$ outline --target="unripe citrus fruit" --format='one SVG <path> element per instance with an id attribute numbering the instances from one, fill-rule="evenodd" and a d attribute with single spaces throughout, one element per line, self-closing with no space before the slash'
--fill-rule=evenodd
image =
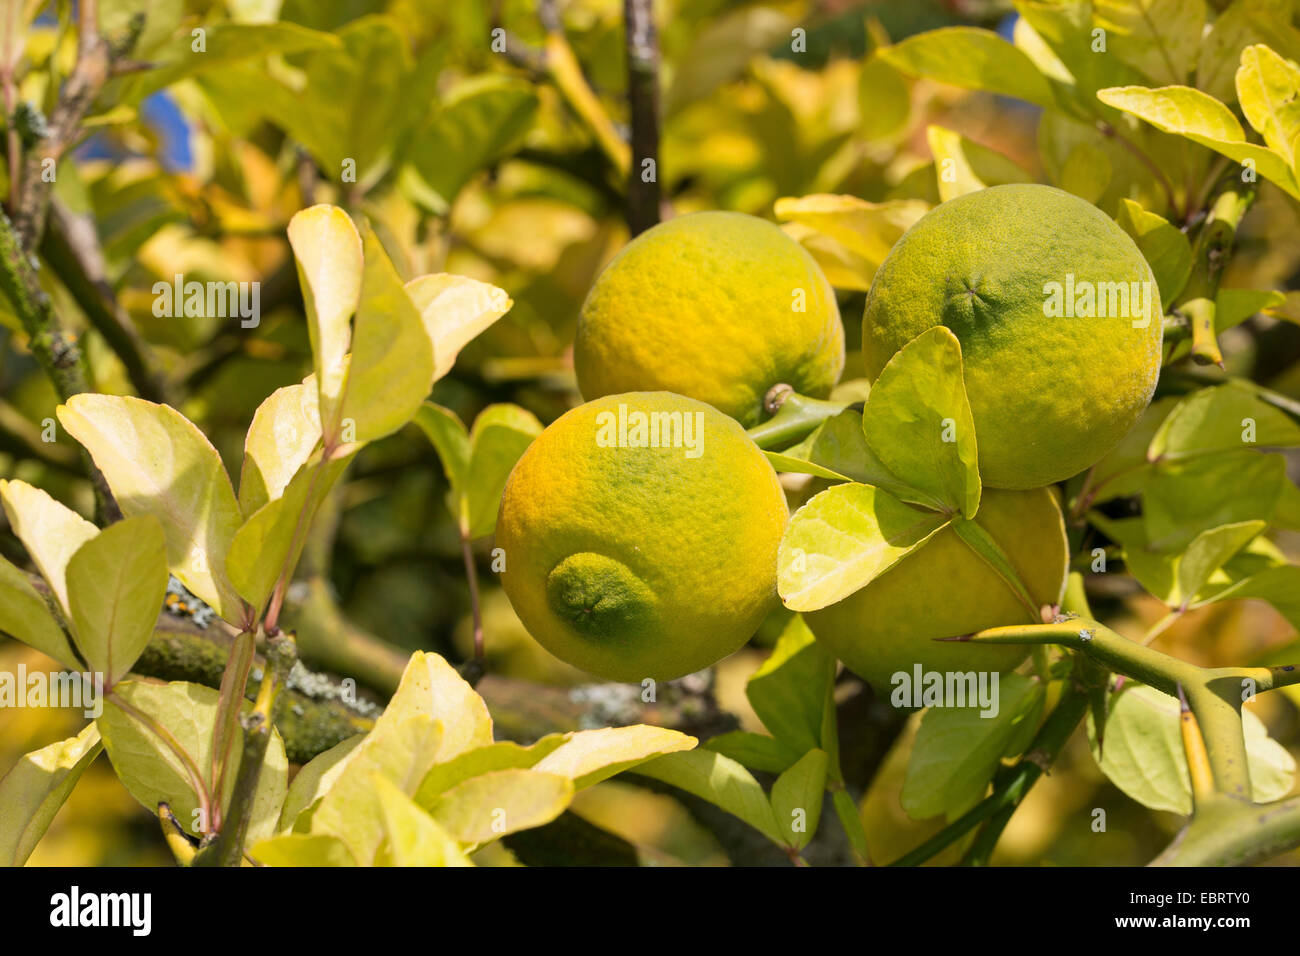
<path id="1" fill-rule="evenodd" d="M 672 679 L 710 665 L 743 645 L 776 603 L 777 550 L 788 516 L 784 493 L 770 464 L 735 421 L 702 402 L 662 391 L 611 395 L 572 409 L 544 430 L 515 465 L 504 491 L 495 538 L 507 562 L 501 581 L 517 613 L 534 638 L 560 659 L 598 676 L 614 680 Z"/>
<path id="2" fill-rule="evenodd" d="M 1049 186 L 1018 184 L 991 187 L 955 198 L 926 213 L 896 244 L 875 275 L 867 300 L 863 328 L 863 353 L 868 375 L 874 381 L 893 354 L 927 328 L 945 324 L 961 342 L 966 385 L 976 430 L 981 478 L 990 487 L 1027 489 L 1067 478 L 1094 464 L 1124 437 L 1151 400 L 1161 364 L 1162 310 L 1154 275 L 1132 239 L 1106 214 L 1082 199 Z"/>
<path id="3" fill-rule="evenodd" d="M 811 630 L 846 666 L 883 694 L 888 694 L 894 673 L 913 675 L 917 663 L 927 672 L 1005 671 L 1018 665 L 1029 653 L 1024 646 L 937 642 L 935 638 L 954 637 L 994 626 L 1038 622 L 1005 581 L 951 529 L 947 527 L 866 586 L 835 605 L 804 615 Z M 1049 488 L 1024 491 L 985 490 L 975 519 L 1001 547 L 1037 605 L 1058 604 L 1063 592 L 1068 560 L 1066 535 L 1060 510 Z"/>
<path id="4" fill-rule="evenodd" d="M 751 428 L 763 418 L 763 396 L 774 384 L 785 383 L 806 396 L 825 397 L 838 380 L 844 365 L 844 335 L 833 291 L 812 256 L 770 221 L 733 212 L 697 212 L 666 221 L 644 232 L 622 249 L 599 275 L 581 309 L 573 356 L 580 390 L 585 399 L 634 390 L 667 390 L 707 402 Z"/>

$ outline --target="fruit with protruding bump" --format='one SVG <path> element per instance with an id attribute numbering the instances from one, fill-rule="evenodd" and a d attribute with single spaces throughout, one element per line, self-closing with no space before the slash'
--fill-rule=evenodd
<path id="1" fill-rule="evenodd" d="M 775 606 L 777 551 L 788 515 L 785 497 L 772 467 L 735 421 L 703 403 L 663 391 L 610 395 L 566 412 L 534 441 L 513 469 L 503 494 L 495 542 L 505 555 L 501 581 L 521 621 L 537 641 L 563 661 L 608 680 L 674 679 L 710 665 L 741 647 Z"/>

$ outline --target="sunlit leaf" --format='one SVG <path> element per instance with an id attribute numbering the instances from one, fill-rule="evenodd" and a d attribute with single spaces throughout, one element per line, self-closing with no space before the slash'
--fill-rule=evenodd
<path id="1" fill-rule="evenodd" d="M 251 858 L 267 866 L 294 867 L 354 867 L 358 864 L 343 842 L 336 837 L 320 834 L 284 834 L 257 842 L 248 852 Z"/>
<path id="2" fill-rule="evenodd" d="M 281 813 L 279 829 L 285 832 L 294 829 L 300 815 L 318 801 L 330 788 L 342 772 L 347 758 L 365 738 L 365 734 L 358 734 L 344 740 L 314 757 L 297 772 L 289 786 Z"/>
<path id="3" fill-rule="evenodd" d="M 835 658 L 822 644 L 818 643 L 800 615 L 796 614 L 784 628 L 771 654 L 750 678 L 746 686 L 746 695 L 755 712 L 772 736 L 799 754 L 830 744 L 822 738 L 823 719 L 836 671 Z"/>
<path id="4" fill-rule="evenodd" d="M 5 810 L 0 816 L 0 864 L 11 867 L 23 865 L 68 797 L 83 772 L 98 755 L 102 746 L 96 725 L 91 723 L 75 736 L 23 755 L 0 780 L 0 804 Z"/>
<path id="5" fill-rule="evenodd" d="M 1183 136 L 1240 163 L 1248 163 L 1262 176 L 1296 198 L 1300 198 L 1300 187 L 1285 157 L 1266 147 L 1248 142 L 1238 121 L 1222 103 L 1198 90 L 1182 86 L 1172 86 L 1153 89 L 1128 86 L 1100 90 L 1097 95 L 1102 102 L 1139 117 L 1162 131 Z"/>
<path id="6" fill-rule="evenodd" d="M 460 350 L 470 341 L 497 321 L 513 306 L 513 302 L 503 290 L 490 284 L 466 277 L 443 273 L 421 276 L 406 283 L 405 288 L 420 315 L 433 346 L 435 358 L 435 380 L 442 378 L 450 371 Z"/>
<path id="7" fill-rule="evenodd" d="M 827 753 L 819 749 L 812 749 L 790 768 L 781 774 L 773 785 L 771 803 L 775 821 L 782 834 L 782 843 L 797 850 L 802 850 L 817 831 L 824 797 L 828 762 Z"/>
<path id="8" fill-rule="evenodd" d="M 1165 420 L 1152 439 L 1148 452 L 1149 460 L 1179 460 L 1199 455 L 1240 450 L 1249 447 L 1266 448 L 1300 446 L 1300 426 L 1283 412 L 1258 398 L 1249 388 L 1229 383 L 1200 390 L 1183 399 Z"/>
<path id="9" fill-rule="evenodd" d="M 337 436 L 337 420 L 347 373 L 347 355 L 351 340 L 350 321 L 359 303 L 364 265 L 362 240 L 350 217 L 341 208 L 321 204 L 296 213 L 288 225 L 288 236 L 295 258 L 313 352 L 313 366 L 319 401 L 317 420 L 330 437 Z"/>
<path id="10" fill-rule="evenodd" d="M 571 734 L 549 734 L 527 748 L 511 741 L 501 741 L 465 751 L 450 759 L 436 764 L 427 772 L 414 797 L 416 803 L 425 808 L 431 807 L 439 795 L 447 789 L 473 777 L 496 770 L 533 768 L 540 760 L 564 744 Z"/>
<path id="11" fill-rule="evenodd" d="M 66 567 L 73 554 L 99 531 L 94 525 L 41 490 L 21 481 L 0 481 L 0 496 L 10 527 L 26 549 L 33 562 L 55 596 L 66 620 L 71 619 L 66 580 Z M 47 632 L 44 638 L 52 650 L 64 651 L 67 645 L 55 642 Z M 69 651 L 68 656 L 75 662 L 75 656 Z"/>
<path id="12" fill-rule="evenodd" d="M 157 683 L 125 680 L 117 685 L 97 722 L 107 753 L 122 784 L 152 815 L 162 801 L 167 803 L 179 821 L 197 837 L 214 821 L 201 813 L 200 788 L 211 792 L 212 739 L 219 701 L 217 690 L 188 682 Z M 252 843 L 275 832 L 287 787 L 287 760 L 280 734 L 273 729 L 253 801 L 247 839 Z M 242 750 L 238 737 L 232 750 L 234 759 L 225 776 L 221 805 L 227 805 L 235 784 Z M 158 725 L 185 756 L 185 760 L 151 726 Z M 135 715 L 141 714 L 151 722 L 143 722 Z"/>
<path id="13" fill-rule="evenodd" d="M 225 574 L 226 553 L 243 516 L 219 455 L 200 429 L 173 408 L 130 397 L 79 393 L 57 409 L 62 426 L 90 452 L 125 516 L 154 515 L 163 527 L 170 571 L 230 623 L 243 624 L 246 609 Z"/>
<path id="14" fill-rule="evenodd" d="M 372 778 L 380 804 L 387 838 L 379 856 L 384 862 L 394 866 L 468 867 L 473 865 L 456 841 L 426 812 L 406 794 L 383 776 L 376 775 Z"/>
<path id="15" fill-rule="evenodd" d="M 431 816 L 456 839 L 465 844 L 479 844 L 489 842 L 509 833 L 544 825 L 557 817 L 569 806 L 575 787 L 569 777 L 532 769 L 505 769 L 486 773 L 469 779 L 446 790 L 437 799 L 430 811 Z"/>
<path id="16" fill-rule="evenodd" d="M 352 423 L 355 433 L 343 437 L 361 443 L 383 437 L 411 421 L 430 390 L 434 375 L 434 356 L 431 341 L 417 310 L 374 231 L 367 229 L 364 240 L 365 262 L 340 423 Z"/>
<path id="17" fill-rule="evenodd" d="M 978 468 L 975 429 L 963 379 L 961 349 L 956 336 L 944 326 L 935 326 L 913 339 L 890 359 L 873 385 L 863 410 L 863 429 L 869 446 L 891 473 L 910 486 L 928 494 L 938 508 L 972 518 L 978 510 L 981 488 Z"/>
<path id="18" fill-rule="evenodd" d="M 1180 83 L 1185 80 L 1198 51 L 1206 18 L 1205 0 L 1094 0 L 1095 22 L 1107 35 L 1107 54 L 1113 54 L 1157 83 Z"/>
<path id="19" fill-rule="evenodd" d="M 1263 137 L 1270 149 L 1282 156 L 1294 171 L 1296 164 L 1295 145 L 1300 132 L 1300 68 L 1286 60 L 1264 44 L 1256 44 L 1242 50 L 1240 67 L 1235 78 L 1239 102 L 1248 121 Z"/>
<path id="20" fill-rule="evenodd" d="M 1184 288 L 1191 273 L 1192 259 L 1191 246 L 1186 234 L 1162 217 L 1146 210 L 1131 200 L 1126 198 L 1121 201 L 1116 219 L 1118 224 L 1132 237 L 1149 264 L 1156 279 L 1162 303 L 1173 303 Z"/>
<path id="21" fill-rule="evenodd" d="M 490 405 L 475 420 L 469 435 L 471 454 L 465 481 L 465 492 L 467 497 L 468 535 L 472 538 L 484 537 L 494 531 L 502 493 L 510 472 L 531 443 L 541 432 L 543 426 L 531 413 L 515 405 Z"/>
<path id="22" fill-rule="evenodd" d="M 0 557 L 0 630 L 49 656 L 65 667 L 79 671 L 81 666 L 61 627 L 43 598 L 33 587 L 25 573 L 4 559 Z"/>
<path id="23" fill-rule="evenodd" d="M 971 27 L 950 27 L 917 34 L 893 46 L 882 49 L 878 55 L 904 73 L 975 90 L 979 90 L 1024 100 L 1049 109 L 1057 105 L 1050 86 L 1024 53 L 992 31 Z"/>
<path id="24" fill-rule="evenodd" d="M 1031 181 L 1030 175 L 1011 160 L 999 153 L 964 137 L 960 133 L 935 125 L 927 126 L 927 140 L 937 168 L 939 197 L 944 201 L 993 185 Z"/>
<path id="25" fill-rule="evenodd" d="M 244 516 L 250 517 L 269 501 L 282 496 L 293 477 L 306 462 L 321 440 L 318 398 L 314 381 L 278 388 L 257 408 L 246 436 L 239 488 L 239 502 Z"/>
<path id="26" fill-rule="evenodd" d="M 1097 762 L 1110 781 L 1130 797 L 1147 807 L 1186 815 L 1192 812 L 1191 782 L 1181 737 L 1178 699 L 1129 680 L 1119 692 L 1111 695 L 1105 728 L 1104 747 Z M 1294 782 L 1295 760 L 1282 746 L 1270 738 L 1262 722 L 1248 709 L 1241 714 L 1254 801 L 1264 803 L 1277 800 L 1289 793 Z M 1087 725 L 1095 760 L 1098 756 L 1095 729 L 1090 715 Z"/>
<path id="27" fill-rule="evenodd" d="M 101 673 L 106 686 L 111 688 L 130 670 L 151 639 L 167 587 L 168 574 L 163 530 L 153 516 L 146 515 L 119 521 L 85 543 L 71 558 L 66 571 L 75 641 L 91 671 Z"/>
<path id="28" fill-rule="evenodd" d="M 768 797 L 749 771 L 729 757 L 703 748 L 664 756 L 639 767 L 637 773 L 668 784 L 714 804 L 748 824 L 775 842 L 783 843 L 783 832 L 774 818 Z"/>
<path id="29" fill-rule="evenodd" d="M 232 539 L 227 557 L 227 570 L 232 584 L 244 600 L 258 612 L 262 611 L 278 580 L 290 581 L 307 539 L 309 527 L 317 511 L 358 450 L 356 446 L 341 446 L 329 460 L 321 463 L 319 452 L 304 465 L 277 497 L 265 503 L 244 522 Z"/>
<path id="30" fill-rule="evenodd" d="M 778 590 L 786 606 L 795 611 L 813 611 L 834 603 L 861 589 L 920 545 L 949 522 L 948 516 L 908 505 L 879 489 L 863 484 L 840 484 L 820 493 L 792 515 L 778 552 Z"/>
<path id="31" fill-rule="evenodd" d="M 534 765 L 533 769 L 563 776 L 573 781 L 575 791 L 584 789 L 625 770 L 664 754 L 688 750 L 696 746 L 696 738 L 671 729 L 642 725 L 608 728 L 575 732 L 559 747 Z"/>

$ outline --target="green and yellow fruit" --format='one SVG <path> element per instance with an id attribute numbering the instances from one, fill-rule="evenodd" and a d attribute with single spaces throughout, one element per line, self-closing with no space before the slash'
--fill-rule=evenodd
<path id="1" fill-rule="evenodd" d="M 919 663 L 924 671 L 1004 671 L 1016 667 L 1028 654 L 1027 647 L 935 641 L 992 627 L 1037 621 L 1007 583 L 950 528 L 946 528 L 865 587 L 840 602 L 804 616 L 811 630 L 847 667 L 887 696 L 893 675 L 902 671 L 911 676 Z M 1068 565 L 1068 547 L 1061 513 L 1051 489 L 1041 488 L 1028 491 L 985 490 L 975 521 L 1001 546 L 1036 605 L 1058 604 L 1063 592 Z"/>
<path id="2" fill-rule="evenodd" d="M 1122 439 L 1151 401 L 1161 365 L 1162 307 L 1153 273 L 1132 239 L 1099 209 L 1074 195 L 1047 186 L 1018 184 L 992 187 L 952 199 L 930 211 L 903 236 L 878 270 L 867 298 L 863 328 L 863 353 L 868 375 L 873 381 L 897 351 L 929 327 L 947 325 L 961 342 L 966 385 L 976 429 L 981 476 L 987 487 L 1019 489 L 1036 487 L 1069 477 L 1093 465 Z"/>
<path id="3" fill-rule="evenodd" d="M 707 402 L 750 428 L 764 418 L 763 397 L 773 385 L 783 383 L 808 396 L 825 397 L 840 378 L 844 364 L 844 334 L 834 294 L 816 262 L 798 243 L 769 221 L 733 212 L 700 212 L 669 220 L 646 231 L 621 250 L 597 278 L 581 310 L 573 356 L 580 389 L 585 399 L 634 390 L 666 390 Z"/>
<path id="4" fill-rule="evenodd" d="M 778 546 L 788 517 L 786 499 L 772 467 L 736 422 L 705 403 L 665 392 L 639 392 L 603 397 L 565 413 L 537 438 L 515 466 L 504 491 L 495 537 L 507 563 L 501 581 L 517 614 L 534 638 L 557 657 L 590 673 L 611 680 L 673 679 L 708 666 L 743 646 L 777 602 L 775 578 Z"/>

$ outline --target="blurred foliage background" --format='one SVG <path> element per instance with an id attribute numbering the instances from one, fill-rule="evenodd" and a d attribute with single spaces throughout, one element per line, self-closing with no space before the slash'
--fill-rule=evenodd
<path id="1" fill-rule="evenodd" d="M 135 12 L 147 17 L 133 57 L 155 67 L 115 78 L 92 111 L 88 135 L 58 167 L 56 202 L 95 225 L 111 289 L 138 332 L 162 397 L 201 425 L 236 474 L 244 430 L 261 399 L 311 370 L 309 344 L 285 228 L 291 213 L 315 202 L 336 202 L 371 220 L 404 278 L 438 270 L 468 275 L 504 287 L 516 302 L 510 314 L 470 345 L 431 397 L 468 420 L 492 402 L 517 402 L 548 423 L 577 401 L 569 353 L 579 306 L 597 271 L 624 244 L 623 175 L 559 81 L 535 59 L 557 23 L 616 131 L 628 122 L 621 0 L 101 0 L 104 28 L 123 29 Z M 1072 170 L 1043 168 L 1037 107 L 904 77 L 871 51 L 921 31 L 951 24 L 978 24 L 1009 36 L 1016 15 L 1006 1 L 662 0 L 654 5 L 662 54 L 660 184 L 672 210 L 732 209 L 770 217 L 779 198 L 839 192 L 870 200 L 939 200 L 927 127 L 941 125 L 998 154 L 1027 178 L 1069 186 Z M 342 485 L 309 562 L 354 624 L 405 650 L 425 648 L 462 661 L 470 648 L 469 606 L 459 540 L 443 501 L 448 487 L 429 442 L 413 427 L 365 449 Z M 1078 733 L 1053 772 L 1037 786 L 1001 841 L 995 863 L 1139 864 L 1153 857 L 1177 829 L 1178 817 L 1147 811 L 1105 781 Z M 94 502 L 71 441 L 42 442 L 40 432 L 54 416 L 56 393 L 28 352 L 20 324 L 0 303 L 0 474 L 37 484 L 90 516 Z M 137 864 L 169 861 L 156 826 L 98 761 L 31 859 L 34 864 Z M 717 842 L 671 798 L 610 782 L 584 795 L 576 810 L 631 840 L 650 862 L 726 863 Z M 1160 638 L 1161 649 L 1208 666 L 1254 660 L 1294 639 L 1291 627 L 1263 603 L 1235 602 L 1190 614 Z M 47 109 L 76 52 L 66 4 L 11 3 L 4 48 L 17 97 Z M 1242 234 L 1225 286 L 1295 289 L 1300 243 L 1296 205 L 1267 185 Z M 531 642 L 487 570 L 489 541 L 478 542 L 489 670 L 564 686 L 584 679 Z M 1300 398 L 1300 328 L 1258 316 L 1223 337 L 1229 367 L 1285 394 Z M 897 801 L 914 720 L 891 746 L 862 805 L 867 834 L 878 860 L 893 859 L 943 823 L 908 820 Z M 241 329 L 238 319 L 155 317 L 153 285 L 183 273 L 187 280 L 260 281 L 261 324 Z M 141 389 L 57 267 L 41 273 L 61 318 L 80 337 L 97 391 L 136 395 Z M 76 731 L 76 714 L 0 709 L 0 770 L 27 751 Z M 752 646 L 721 665 L 720 701 L 750 729 L 760 730 L 742 688 L 780 624 L 772 621 Z M 1165 610 L 1119 585 L 1092 598 L 1107 623 L 1134 633 Z M 1277 739 L 1300 755 L 1300 698 L 1271 695 L 1255 708 Z M 865 282 L 840 300 L 850 347 L 858 341 Z M 0 645 L 0 667 L 39 666 L 37 653 L 10 642 Z M 19 562 L 24 553 L 5 528 L 0 551 Z M 1095 806 L 1110 814 L 1106 834 L 1089 829 Z M 870 702 L 846 708 L 844 720 L 865 719 Z M 851 352 L 845 380 L 862 377 L 859 357 Z M 841 689 L 846 700 L 863 689 L 846 674 Z M 208 55 L 188 57 L 198 29 Z"/>

